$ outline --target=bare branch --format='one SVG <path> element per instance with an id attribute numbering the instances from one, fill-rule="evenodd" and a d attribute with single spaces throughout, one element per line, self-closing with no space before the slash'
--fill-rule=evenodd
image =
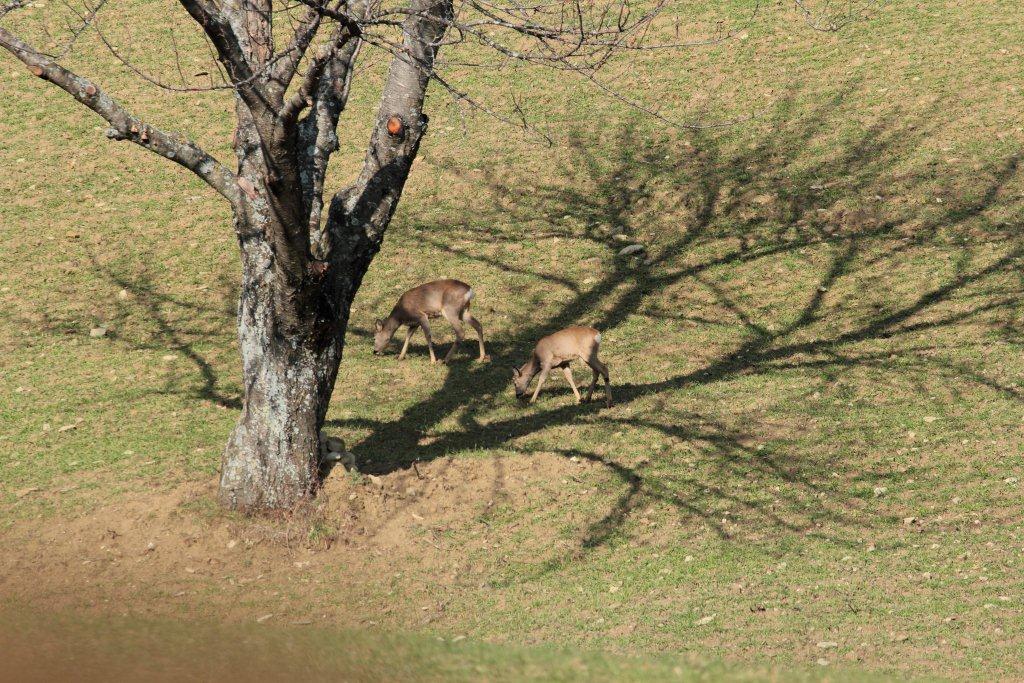
<path id="1" fill-rule="evenodd" d="M 335 8 L 329 7 L 325 4 L 316 0 L 298 0 L 301 4 L 305 5 L 320 15 L 333 19 L 343 26 L 347 27 L 350 31 L 357 35 L 361 34 L 361 25 L 367 23 L 368 17 L 365 16 L 361 17 L 346 12 L 336 7 Z"/>
<path id="2" fill-rule="evenodd" d="M 273 68 L 271 72 L 271 79 L 275 82 L 282 93 L 286 91 L 297 70 L 299 65 L 309 46 L 318 33 L 323 15 L 315 8 L 309 8 L 306 15 L 295 30 L 293 39 L 287 49 L 278 56 L 277 64 Z"/>
<path id="3" fill-rule="evenodd" d="M 836 32 L 857 20 L 858 16 L 858 10 L 863 5 L 877 5 L 884 0 L 865 0 L 860 3 L 848 0 L 842 3 L 843 9 L 838 12 L 832 12 L 834 3 L 830 0 L 824 0 L 822 8 L 817 11 L 810 7 L 807 0 L 794 0 L 794 5 L 803 15 L 808 26 L 814 30 L 824 32 Z"/>
<path id="4" fill-rule="evenodd" d="M 0 45 L 25 64 L 33 75 L 53 83 L 71 95 L 78 101 L 105 119 L 110 125 L 107 135 L 112 139 L 129 140 L 190 170 L 205 181 L 234 205 L 241 201 L 235 174 L 191 141 L 179 139 L 142 121 L 125 110 L 123 106 L 90 81 L 75 74 L 45 55 L 39 52 L 4 28 L 0 26 Z"/>
<path id="5" fill-rule="evenodd" d="M 0 7 L 0 18 L 2 18 L 9 13 L 15 10 L 20 9 L 25 6 L 24 0 L 10 0 Z"/>
<path id="6" fill-rule="evenodd" d="M 94 7 L 88 8 L 87 6 L 85 13 L 80 12 L 69 2 L 65 0 L 62 4 L 79 19 L 79 25 L 71 29 L 71 34 L 69 39 L 60 52 L 49 55 L 55 59 L 61 59 L 71 51 L 78 40 L 94 23 L 99 12 L 107 3 L 108 0 L 100 0 Z"/>
<path id="7" fill-rule="evenodd" d="M 280 118 L 285 125 L 293 124 L 302 110 L 313 104 L 313 95 L 317 90 L 320 80 L 328 66 L 337 56 L 348 42 L 358 36 L 352 34 L 348 27 L 338 27 L 332 44 L 323 48 L 320 54 L 315 57 L 309 67 L 303 82 L 296 93 L 285 104 L 281 112 Z"/>
<path id="8" fill-rule="evenodd" d="M 307 224 L 314 253 L 318 258 L 323 258 L 329 249 L 327 233 L 322 224 L 323 202 L 323 193 L 328 164 L 331 156 L 339 147 L 336 130 L 341 113 L 347 104 L 351 83 L 363 41 L 363 37 L 355 37 L 333 52 L 314 88 L 309 90 L 313 100 L 309 112 L 298 124 L 299 152 L 303 193 L 308 211 Z M 357 0 L 349 7 L 354 11 L 364 15 L 370 5 L 362 0 Z"/>
<path id="9" fill-rule="evenodd" d="M 228 73 L 234 88 L 253 114 L 262 137 L 268 138 L 273 134 L 269 127 L 269 121 L 276 113 L 274 103 L 261 86 L 245 51 L 229 21 L 217 7 L 204 0 L 179 0 L 182 5 L 203 29 L 217 51 L 218 58 Z"/>
<path id="10" fill-rule="evenodd" d="M 465 103 L 468 107 L 500 122 L 533 134 L 539 137 L 549 146 L 553 144 L 551 137 L 544 132 L 529 124 L 521 107 L 514 97 L 512 98 L 516 119 L 506 116 L 482 103 L 465 91 L 458 88 L 445 77 L 438 73 L 436 69 L 428 68 L 426 64 L 417 63 L 414 65 L 428 73 L 428 77 L 449 93 L 456 102 Z M 392 54 L 394 58 L 408 61 L 410 57 L 405 53 L 404 47 L 385 40 L 369 37 L 365 37 L 367 42 Z"/>
<path id="11" fill-rule="evenodd" d="M 381 97 L 377 120 L 360 174 L 354 184 L 336 193 L 332 201 L 329 240 L 346 239 L 345 233 L 372 246 L 365 251 L 372 257 L 378 247 L 400 197 L 427 124 L 423 106 L 438 47 L 449 27 L 454 15 L 451 0 L 411 0 L 409 13 L 403 27 L 403 48 L 392 60 Z M 344 258 L 329 243 L 322 248 L 335 259 Z"/>

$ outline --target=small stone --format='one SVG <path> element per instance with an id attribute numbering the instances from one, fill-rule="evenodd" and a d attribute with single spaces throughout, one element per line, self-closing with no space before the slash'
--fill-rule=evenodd
<path id="1" fill-rule="evenodd" d="M 883 495 L 887 492 L 887 487 L 883 486 L 876 486 L 873 490 L 875 497 L 879 497 Z"/>
<path id="2" fill-rule="evenodd" d="M 370 474 L 372 475 L 367 475 L 368 480 L 374 485 L 379 488 L 383 488 L 384 482 L 382 478 L 378 476 Z"/>
<path id="3" fill-rule="evenodd" d="M 162 355 L 162 360 L 165 361 L 173 361 L 178 357 L 174 354 L 168 354 L 163 356 Z"/>
<path id="4" fill-rule="evenodd" d="M 610 593 L 617 593 L 621 588 L 621 586 L 614 585 L 610 585 L 608 589 Z"/>
<path id="5" fill-rule="evenodd" d="M 104 327 L 95 327 L 90 330 L 90 337 L 95 338 L 99 338 L 104 337 L 108 334 L 108 329 Z"/>
<path id="6" fill-rule="evenodd" d="M 837 648 L 839 644 L 834 641 L 822 641 L 817 643 L 817 647 L 823 649 L 828 649 Z"/>
<path id="7" fill-rule="evenodd" d="M 924 422 L 929 424 L 933 423 L 938 420 L 938 418 L 934 416 L 925 416 L 923 419 Z"/>
<path id="8" fill-rule="evenodd" d="M 237 546 L 238 541 L 235 539 L 230 539 L 226 545 L 227 549 L 232 549 Z"/>
<path id="9" fill-rule="evenodd" d="M 129 292 L 125 289 L 121 289 L 123 290 L 120 290 L 117 296 L 119 300 L 124 300 L 129 298 Z"/>
<path id="10" fill-rule="evenodd" d="M 342 453 L 346 451 L 346 447 L 345 443 L 341 438 L 330 436 L 324 439 L 325 446 L 329 452 Z"/>
<path id="11" fill-rule="evenodd" d="M 1008 477 L 1003 481 L 1007 484 L 1015 484 L 1019 481 L 1017 477 Z"/>
<path id="12" fill-rule="evenodd" d="M 619 256 L 625 256 L 630 255 L 637 254 L 644 251 L 645 247 L 640 244 L 630 244 L 620 250 L 618 253 Z"/>
<path id="13" fill-rule="evenodd" d="M 706 625 L 712 622 L 718 614 L 713 614 L 701 618 L 696 621 L 694 625 Z"/>
<path id="14" fill-rule="evenodd" d="M 820 666 L 827 666 L 829 665 L 829 661 L 827 659 L 823 658 L 819 658 L 816 663 Z"/>

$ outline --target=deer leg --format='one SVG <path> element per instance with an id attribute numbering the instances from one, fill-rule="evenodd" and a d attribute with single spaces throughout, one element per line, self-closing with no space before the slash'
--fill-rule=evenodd
<path id="1" fill-rule="evenodd" d="M 442 313 L 452 326 L 455 333 L 455 339 L 445 357 L 443 361 L 446 365 L 460 343 L 464 340 L 465 336 L 463 327 L 457 316 L 451 313 L 447 309 L 443 309 Z"/>
<path id="2" fill-rule="evenodd" d="M 422 327 L 427 343 L 429 353 L 432 365 L 437 362 L 437 361 L 433 345 L 431 332 L 428 319 L 426 315 L 421 315 L 419 322 L 419 326 Z"/>
<path id="3" fill-rule="evenodd" d="M 581 395 L 574 381 L 574 378 L 570 367 L 567 365 L 563 367 L 563 372 L 576 398 L 577 403 L 582 403 Z"/>
<path id="4" fill-rule="evenodd" d="M 592 369 L 593 377 L 592 375 L 592 380 L 588 388 L 587 393 L 583 401 L 584 403 L 589 402 L 592 400 L 593 393 L 595 389 L 599 374 L 597 370 Z"/>
<path id="5" fill-rule="evenodd" d="M 596 353 L 593 353 L 586 361 L 594 371 L 594 377 L 588 395 L 588 401 L 591 396 L 599 374 L 603 377 L 606 396 L 606 406 L 611 408 L 613 401 L 610 386 L 610 379 L 608 369 L 606 365 L 598 359 Z"/>
<path id="6" fill-rule="evenodd" d="M 407 327 L 407 331 L 404 343 L 400 353 L 397 360 L 404 360 L 408 350 L 410 343 L 410 341 L 418 326 L 414 324 Z"/>
<path id="7" fill-rule="evenodd" d="M 591 363 L 589 358 L 580 355 L 579 358 L 592 369 L 592 380 L 588 388 L 587 393 L 583 401 L 584 403 L 591 402 L 599 375 L 598 371 Z"/>
<path id="8" fill-rule="evenodd" d="M 477 332 L 479 347 L 479 360 L 483 362 L 487 358 L 485 350 L 484 339 L 484 335 L 482 327 L 478 320 L 472 316 L 468 309 L 465 309 L 462 314 L 462 320 L 470 325 Z"/>
<path id="9" fill-rule="evenodd" d="M 602 361 L 597 360 L 599 372 L 600 372 L 604 380 L 604 387 L 606 395 L 606 407 L 610 408 L 613 404 L 613 400 L 610 385 L 610 379 L 608 370 L 606 365 L 601 362 Z"/>
<path id="10" fill-rule="evenodd" d="M 538 377 L 537 384 L 536 388 L 532 397 L 529 403 L 535 403 L 542 386 L 546 379 L 550 370 L 550 366 L 544 365 Z"/>

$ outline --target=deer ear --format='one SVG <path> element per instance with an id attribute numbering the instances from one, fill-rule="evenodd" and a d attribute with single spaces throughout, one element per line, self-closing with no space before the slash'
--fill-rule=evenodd
<path id="1" fill-rule="evenodd" d="M 521 374 L 519 369 L 515 367 L 512 367 L 512 372 L 514 377 L 518 378 Z"/>
<path id="2" fill-rule="evenodd" d="M 375 321 L 375 329 L 378 333 L 379 332 L 383 330 L 383 320 L 379 319 L 378 319 L 376 320 Z"/>

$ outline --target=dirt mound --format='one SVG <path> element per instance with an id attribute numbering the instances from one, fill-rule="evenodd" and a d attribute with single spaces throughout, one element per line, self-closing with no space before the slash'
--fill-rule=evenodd
<path id="1" fill-rule="evenodd" d="M 305 622 L 343 617 L 346 622 L 430 621 L 445 604 L 438 593 L 476 585 L 474 558 L 503 532 L 497 510 L 509 515 L 545 500 L 562 478 L 595 467 L 592 463 L 576 463 L 551 453 L 474 459 L 441 459 L 382 476 L 337 472 L 328 478 L 319 498 L 305 510 L 275 519 L 254 519 L 224 513 L 213 503 L 216 481 L 194 482 L 164 490 L 152 489 L 132 493 L 80 517 L 25 520 L 13 524 L 0 549 L 0 596 L 39 609 L 86 609 L 149 614 L 170 613 L 223 618 Z M 529 534 L 538 548 L 546 545 L 550 535 L 536 528 Z"/>

